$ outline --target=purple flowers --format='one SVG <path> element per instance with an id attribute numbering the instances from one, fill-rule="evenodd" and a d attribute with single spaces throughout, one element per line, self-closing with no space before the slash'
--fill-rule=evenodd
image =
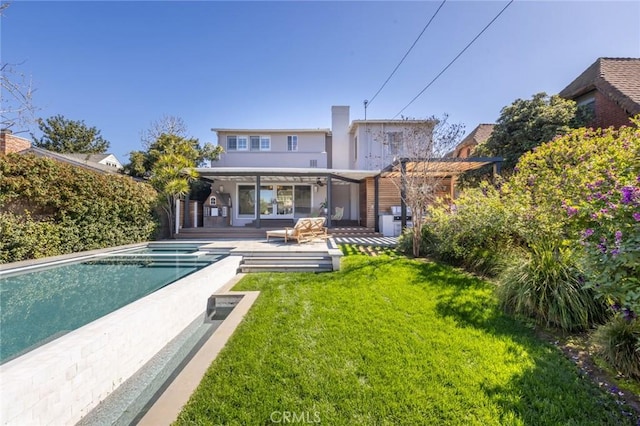
<path id="1" fill-rule="evenodd" d="M 640 222 L 640 212 L 634 212 L 632 215 L 635 221 Z"/>
<path id="2" fill-rule="evenodd" d="M 590 228 L 589 228 L 585 230 L 584 229 L 582 236 L 584 237 L 582 238 L 587 238 L 594 234 L 594 230 Z"/>
<path id="3" fill-rule="evenodd" d="M 567 213 L 569 217 L 571 217 L 578 213 L 578 209 L 574 207 L 570 207 L 570 206 L 566 208 Z"/>
<path id="4" fill-rule="evenodd" d="M 631 186 L 626 186 L 621 189 L 621 193 L 622 197 L 621 202 L 624 204 L 632 204 L 635 197 L 636 188 L 635 188 Z"/>

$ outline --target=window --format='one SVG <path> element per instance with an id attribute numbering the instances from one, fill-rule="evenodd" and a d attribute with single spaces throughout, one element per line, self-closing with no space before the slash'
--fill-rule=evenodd
<path id="1" fill-rule="evenodd" d="M 238 185 L 238 215 L 243 216 L 247 216 L 251 217 L 255 216 L 255 186 L 251 185 Z"/>
<path id="2" fill-rule="evenodd" d="M 237 140 L 236 136 L 227 136 L 227 151 L 233 151 L 237 150 Z"/>
<path id="3" fill-rule="evenodd" d="M 387 132 L 387 153 L 394 155 L 399 154 L 401 149 L 402 143 L 402 132 Z"/>
<path id="4" fill-rule="evenodd" d="M 318 160 L 316 159 L 311 159 L 310 162 L 310 167 L 313 168 L 317 168 L 318 166 Z"/>
<path id="5" fill-rule="evenodd" d="M 247 150 L 248 148 L 248 137 L 246 136 L 237 136 L 237 150 Z"/>
<path id="6" fill-rule="evenodd" d="M 260 150 L 260 137 L 258 136 L 250 136 L 250 148 L 252 151 L 259 150 Z"/>
<path id="7" fill-rule="evenodd" d="M 358 158 L 358 138 L 356 135 L 354 142 L 354 159 L 357 160 Z"/>
<path id="8" fill-rule="evenodd" d="M 265 151 L 269 151 L 271 148 L 270 137 L 268 136 L 261 136 L 260 139 L 260 150 Z"/>
<path id="9" fill-rule="evenodd" d="M 297 135 L 287 136 L 287 145 L 288 151 L 297 151 L 298 149 L 298 137 Z"/>

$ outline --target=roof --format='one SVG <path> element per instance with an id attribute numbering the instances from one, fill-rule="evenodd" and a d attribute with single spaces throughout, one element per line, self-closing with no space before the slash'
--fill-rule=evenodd
<path id="1" fill-rule="evenodd" d="M 495 164 L 499 167 L 503 160 L 501 157 L 479 157 L 457 158 L 439 158 L 427 159 L 423 161 L 418 161 L 406 159 L 401 159 L 386 167 L 382 172 L 381 177 L 400 177 L 401 173 L 398 168 L 401 162 L 405 161 L 406 167 L 407 174 L 417 173 L 437 177 L 444 177 L 457 175 L 472 170 L 478 169 L 486 165 Z"/>
<path id="2" fill-rule="evenodd" d="M 117 168 L 109 166 L 96 162 L 84 160 L 87 156 L 91 156 L 91 154 L 64 154 L 51 151 L 33 146 L 30 148 L 20 152 L 21 154 L 30 153 L 40 157 L 46 157 L 73 165 L 104 173 L 108 173 L 119 174 L 119 170 Z M 106 157 L 112 154 L 105 154 Z M 82 156 L 77 159 L 76 156 Z"/>
<path id="3" fill-rule="evenodd" d="M 326 128 L 306 129 L 291 129 L 287 128 L 279 129 L 263 129 L 231 128 L 212 128 L 211 130 L 217 133 L 225 133 L 248 134 L 257 134 L 264 133 L 262 134 L 273 133 L 286 133 L 290 134 L 303 133 L 331 133 L 331 129 Z"/>
<path id="4" fill-rule="evenodd" d="M 484 142 L 490 137 L 493 131 L 495 124 L 481 123 L 467 135 L 456 147 L 456 151 L 461 148 L 468 146 L 473 145 L 475 146 Z"/>
<path id="5" fill-rule="evenodd" d="M 434 124 L 438 121 L 434 119 L 370 119 L 366 120 L 353 120 L 349 127 L 349 133 L 353 133 L 356 127 L 360 125 L 369 124 L 389 124 L 396 125 L 419 124 Z"/>
<path id="6" fill-rule="evenodd" d="M 61 155 L 83 161 L 98 163 L 113 154 L 97 154 L 75 153 L 66 153 Z"/>
<path id="7" fill-rule="evenodd" d="M 195 168 L 200 176 L 205 178 L 224 177 L 229 180 L 245 181 L 249 181 L 259 175 L 263 178 L 282 181 L 315 183 L 319 177 L 331 177 L 343 181 L 356 183 L 368 177 L 372 177 L 379 174 L 381 170 L 362 170 L 340 169 L 310 168 L 255 167 L 254 167 L 212 167 L 208 168 Z"/>
<path id="8" fill-rule="evenodd" d="M 640 58 L 598 58 L 592 65 L 559 93 L 561 97 L 568 99 L 574 99 L 595 89 L 607 96 L 629 114 L 634 115 L 640 113 Z"/>

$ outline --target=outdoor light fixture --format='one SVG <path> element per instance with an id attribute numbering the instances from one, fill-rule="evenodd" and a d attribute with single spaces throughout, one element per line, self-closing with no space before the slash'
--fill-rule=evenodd
<path id="1" fill-rule="evenodd" d="M 325 185 L 319 177 L 316 182 L 316 184 L 320 187 L 324 186 Z"/>
<path id="2" fill-rule="evenodd" d="M 222 193 L 224 192 L 224 187 L 225 186 L 221 185 L 219 187 L 219 192 Z"/>

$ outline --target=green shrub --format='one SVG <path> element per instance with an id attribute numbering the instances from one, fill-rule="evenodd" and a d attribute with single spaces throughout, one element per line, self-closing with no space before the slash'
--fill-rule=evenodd
<path id="1" fill-rule="evenodd" d="M 0 212 L 0 253 L 0 263 L 6 263 L 26 259 L 31 259 L 62 254 L 61 247 L 61 234 L 62 228 L 51 221 L 34 221 L 30 214 L 18 215 L 7 212 Z"/>
<path id="2" fill-rule="evenodd" d="M 509 312 L 534 318 L 538 323 L 567 330 L 585 329 L 606 319 L 606 305 L 600 300 L 595 299 L 593 290 L 584 288 L 584 282 L 581 272 L 578 268 L 574 251 L 568 247 L 558 247 L 548 243 L 530 247 L 529 252 L 524 252 L 519 260 L 514 260 L 512 264 L 505 269 L 498 279 L 497 294 L 503 308 Z"/>
<path id="3" fill-rule="evenodd" d="M 152 238 L 157 227 L 153 212 L 156 202 L 156 192 L 148 184 L 136 182 L 125 176 L 101 174 L 49 159 L 26 155 L 11 154 L 0 158 L 0 204 L 4 205 L 1 221 L 3 227 L 0 258 L 3 263 L 144 241 Z"/>
<path id="4" fill-rule="evenodd" d="M 510 229 L 510 225 L 513 221 L 513 210 L 502 201 L 503 193 L 488 185 L 484 185 L 480 188 L 468 190 L 458 199 L 452 208 L 434 207 L 429 212 L 429 220 L 423 229 L 422 237 L 425 254 L 450 263 L 462 266 L 472 271 L 490 276 L 496 275 L 504 263 L 504 259 L 510 255 L 514 241 L 514 236 Z"/>
<path id="5" fill-rule="evenodd" d="M 640 379 L 640 320 L 637 318 L 626 318 L 622 315 L 618 314 L 607 323 L 599 327 L 592 335 L 592 343 L 595 345 L 597 353 L 611 366 L 616 369 L 621 373 L 636 379 Z"/>

